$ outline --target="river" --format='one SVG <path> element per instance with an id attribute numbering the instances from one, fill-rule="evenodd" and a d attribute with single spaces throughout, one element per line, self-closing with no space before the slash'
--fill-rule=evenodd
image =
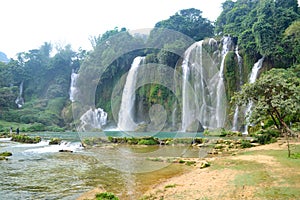
<path id="1" fill-rule="evenodd" d="M 82 134 L 76 133 L 33 133 L 29 135 L 38 135 L 42 137 L 42 141 L 37 144 L 23 144 L 10 141 L 9 138 L 0 139 L 0 152 L 8 151 L 14 154 L 5 161 L 0 161 L 0 170 L 1 174 L 0 185 L 0 199 L 59 199 L 72 200 L 77 198 L 83 193 L 88 191 L 98 186 L 102 187 L 106 190 L 115 194 L 122 199 L 137 199 L 152 185 L 164 179 L 187 170 L 187 166 L 165 162 L 154 162 L 152 158 L 156 159 L 166 157 L 203 157 L 203 152 L 198 148 L 193 148 L 187 145 L 149 146 L 138 146 L 105 144 L 90 148 L 83 148 L 81 145 L 81 139 L 102 135 L 103 138 L 109 134 L 113 136 L 124 136 L 117 131 L 108 133 L 86 133 Z M 63 141 L 61 145 L 49 145 L 49 138 L 60 137 Z M 168 137 L 175 135 L 171 133 L 160 133 L 159 137 L 167 136 Z M 58 151 L 63 149 L 73 151 L 73 153 L 63 152 Z"/>

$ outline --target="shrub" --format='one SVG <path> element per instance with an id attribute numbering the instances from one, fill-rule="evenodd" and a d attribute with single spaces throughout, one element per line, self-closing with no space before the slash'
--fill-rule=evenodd
<path id="1" fill-rule="evenodd" d="M 44 125 L 40 123 L 33 123 L 29 128 L 28 126 L 27 131 L 30 132 L 45 131 L 46 131 L 46 129 L 45 125 Z"/>
<path id="2" fill-rule="evenodd" d="M 49 145 L 56 145 L 60 144 L 62 140 L 59 138 L 53 138 L 49 141 Z"/>
<path id="3" fill-rule="evenodd" d="M 277 130 L 272 129 L 268 129 L 266 130 L 261 130 L 256 133 L 255 136 L 260 144 L 267 144 L 276 142 L 277 140 L 276 138 L 280 136 L 280 132 Z"/>
<path id="4" fill-rule="evenodd" d="M 241 143 L 241 147 L 244 148 L 250 148 L 252 146 L 249 140 L 242 140 Z"/>
<path id="5" fill-rule="evenodd" d="M 96 194 L 96 199 L 99 200 L 119 200 L 119 198 L 117 197 L 112 193 L 105 192 L 103 193 Z"/>
<path id="6" fill-rule="evenodd" d="M 151 137 L 152 138 L 142 139 L 137 143 L 140 145 L 155 145 L 159 144 L 159 142 L 153 138 Z"/>
<path id="7" fill-rule="evenodd" d="M 13 136 L 12 134 L 12 138 L 11 140 L 16 142 L 25 143 L 39 143 L 41 141 L 41 137 L 37 136 L 38 137 L 30 137 L 26 135 L 18 135 L 14 134 Z"/>

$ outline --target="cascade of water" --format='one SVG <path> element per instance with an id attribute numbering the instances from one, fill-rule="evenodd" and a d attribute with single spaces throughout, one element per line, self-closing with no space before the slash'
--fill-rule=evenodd
<path id="1" fill-rule="evenodd" d="M 94 129 L 101 129 L 107 122 L 107 114 L 104 110 L 100 108 L 94 109 L 90 108 L 88 111 L 83 114 L 80 118 L 81 123 L 78 129 L 80 130 L 78 131 L 86 131 Z"/>
<path id="2" fill-rule="evenodd" d="M 184 59 L 182 63 L 182 70 L 183 74 L 182 85 L 182 121 L 181 128 L 183 132 L 187 131 L 192 122 L 196 119 L 197 108 L 196 106 L 198 102 L 197 101 L 197 96 L 196 91 L 198 90 L 194 87 L 199 87 L 199 84 L 196 84 L 192 85 L 189 80 L 190 79 L 195 79 L 200 80 L 200 78 L 195 76 L 199 75 L 197 74 L 198 70 L 202 64 L 202 45 L 203 41 L 200 41 L 195 43 L 189 47 L 186 51 L 184 55 Z"/>
<path id="3" fill-rule="evenodd" d="M 238 61 L 239 73 L 239 85 L 238 90 L 240 90 L 240 88 L 243 84 L 242 73 L 242 67 L 243 63 L 242 58 L 239 54 L 238 46 L 236 46 L 235 53 L 237 57 Z M 232 130 L 234 131 L 238 131 L 238 121 L 239 111 L 239 107 L 237 104 L 236 106 L 233 119 L 233 125 Z"/>
<path id="4" fill-rule="evenodd" d="M 172 127 L 175 127 L 176 125 L 176 116 L 177 108 L 177 104 L 175 101 L 174 107 L 172 113 Z"/>
<path id="5" fill-rule="evenodd" d="M 75 100 L 75 95 L 76 95 L 78 90 L 76 86 L 76 82 L 78 78 L 79 74 L 78 74 L 73 71 L 72 70 L 71 77 L 71 81 L 70 85 L 69 98 L 71 102 L 74 102 Z"/>
<path id="6" fill-rule="evenodd" d="M 217 128 L 220 128 L 224 126 L 225 119 L 226 115 L 226 103 L 224 100 L 225 93 L 224 84 L 224 71 L 225 59 L 227 54 L 230 50 L 230 45 L 231 47 L 232 43 L 231 37 L 224 37 L 223 39 L 222 58 L 219 74 L 219 78 L 218 80 L 216 98 L 217 98 L 216 107 L 216 116 Z"/>
<path id="7" fill-rule="evenodd" d="M 127 76 L 125 85 L 124 86 L 122 97 L 121 104 L 118 116 L 118 127 L 120 130 L 127 131 L 131 131 L 135 130 L 136 126 L 137 126 L 133 119 L 134 117 L 134 110 L 136 83 L 138 68 L 144 59 L 144 57 L 136 57 L 133 62 Z"/>
<path id="8" fill-rule="evenodd" d="M 182 64 L 183 77 L 182 88 L 182 131 L 187 132 L 194 121 L 199 121 L 203 127 L 216 128 L 223 127 L 224 125 L 226 114 L 226 103 L 224 83 L 223 76 L 225 57 L 230 49 L 232 43 L 230 37 L 223 37 L 223 44 L 222 59 L 220 70 L 217 67 L 217 63 L 215 59 L 219 60 L 221 58 L 217 56 L 218 52 L 217 47 L 215 50 L 215 40 L 210 39 L 208 43 L 215 52 L 213 52 L 214 58 L 211 58 L 209 53 L 203 50 L 203 45 L 204 41 L 197 42 L 192 45 L 186 50 Z"/>
<path id="9" fill-rule="evenodd" d="M 259 71 L 261 68 L 263 64 L 264 58 L 263 56 L 262 58 L 257 61 L 254 65 L 252 69 L 251 74 L 249 79 L 249 83 L 254 83 L 256 81 Z M 252 100 L 247 106 L 245 113 L 246 117 L 247 116 L 246 120 L 245 131 L 244 133 L 246 134 L 248 133 L 249 119 L 250 115 L 251 117 L 251 109 L 253 105 L 253 104 Z"/>
<path id="10" fill-rule="evenodd" d="M 15 101 L 16 105 L 17 103 L 18 108 L 21 108 L 24 104 L 24 100 L 22 96 L 23 94 L 23 81 L 22 81 L 19 87 L 19 94 L 16 100 Z"/>
<path id="11" fill-rule="evenodd" d="M 238 121 L 239 111 L 239 107 L 240 106 L 236 105 L 234 114 L 233 119 L 233 125 L 232 130 L 234 131 L 238 131 Z"/>

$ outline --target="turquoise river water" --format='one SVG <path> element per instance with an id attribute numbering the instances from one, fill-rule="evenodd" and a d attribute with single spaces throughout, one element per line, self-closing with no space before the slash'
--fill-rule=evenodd
<path id="1" fill-rule="evenodd" d="M 205 156 L 205 151 L 198 148 L 193 148 L 188 145 L 176 145 L 138 146 L 105 144 L 90 148 L 82 148 L 81 141 L 88 138 L 114 136 L 121 137 L 142 136 L 138 133 L 125 134 L 117 131 L 115 131 L 100 133 L 33 133 L 29 135 L 38 135 L 42 137 L 42 142 L 35 144 L 24 144 L 13 142 L 8 138 L 0 139 L 0 152 L 8 151 L 14 154 L 6 160 L 0 161 L 0 171 L 1 175 L 0 184 L 0 199 L 6 200 L 21 199 L 58 199 L 73 200 L 80 196 L 81 194 L 99 186 L 110 192 L 114 193 L 122 199 L 138 199 L 152 185 L 157 183 L 163 179 L 173 176 L 185 170 L 188 170 L 186 166 L 178 164 L 172 164 L 169 162 L 156 162 L 148 158 L 177 157 L 201 157 Z M 196 136 L 201 137 L 201 133 L 195 134 L 173 133 L 158 133 L 154 135 L 150 133 L 148 135 L 160 138 L 181 137 L 190 137 L 191 139 Z M 64 141 L 59 145 L 49 145 L 49 139 L 54 137 L 60 138 Z M 70 150 L 74 153 L 59 152 L 59 150 Z"/>

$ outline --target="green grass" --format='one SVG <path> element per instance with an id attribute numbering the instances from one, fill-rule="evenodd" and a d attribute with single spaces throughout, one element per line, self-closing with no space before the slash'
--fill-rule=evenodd
<path id="1" fill-rule="evenodd" d="M 211 166 L 211 169 L 216 170 L 229 169 L 243 171 L 250 171 L 258 168 L 262 168 L 262 164 L 256 162 L 241 160 L 224 159 L 213 163 Z"/>
<path id="2" fill-rule="evenodd" d="M 118 200 L 120 199 L 113 194 L 114 193 L 105 192 L 103 193 L 96 194 L 96 199 L 99 200 Z"/>
<path id="3" fill-rule="evenodd" d="M 268 180 L 270 180 L 270 176 L 269 175 L 266 171 L 260 170 L 258 171 L 254 171 L 237 175 L 234 180 L 234 184 L 237 186 L 255 186 L 259 184 L 265 183 Z"/>
<path id="4" fill-rule="evenodd" d="M 165 186 L 166 190 L 168 188 L 174 188 L 178 185 L 174 184 L 170 184 Z"/>
<path id="5" fill-rule="evenodd" d="M 255 156 L 261 155 L 270 156 L 275 159 L 276 165 L 272 166 L 272 164 L 265 164 L 254 161 L 248 161 L 236 159 L 231 159 L 231 157 L 226 158 L 215 161 L 212 165 L 211 169 L 216 170 L 229 169 L 239 171 L 232 182 L 238 192 L 239 190 L 243 190 L 244 186 L 249 186 L 255 188 L 255 193 L 254 197 L 260 199 L 277 199 L 281 200 L 290 199 L 297 199 L 300 195 L 299 181 L 300 179 L 300 145 L 291 145 L 291 156 L 289 159 L 287 149 L 279 150 L 262 150 L 241 152 L 236 155 Z"/>
<path id="6" fill-rule="evenodd" d="M 299 188 L 291 187 L 271 187 L 269 188 L 262 188 L 258 190 L 256 196 L 263 199 L 268 199 L 285 200 L 295 200 L 299 198 L 300 196 L 300 192 Z"/>
<path id="7" fill-rule="evenodd" d="M 30 124 L 26 124 L 13 122 L 9 122 L 2 120 L 0 120 L 0 128 L 4 130 L 2 131 L 9 132 L 11 126 L 13 129 L 13 131 L 17 130 L 15 129 L 19 127 L 20 128 L 22 127 L 27 128 L 31 126 Z"/>

